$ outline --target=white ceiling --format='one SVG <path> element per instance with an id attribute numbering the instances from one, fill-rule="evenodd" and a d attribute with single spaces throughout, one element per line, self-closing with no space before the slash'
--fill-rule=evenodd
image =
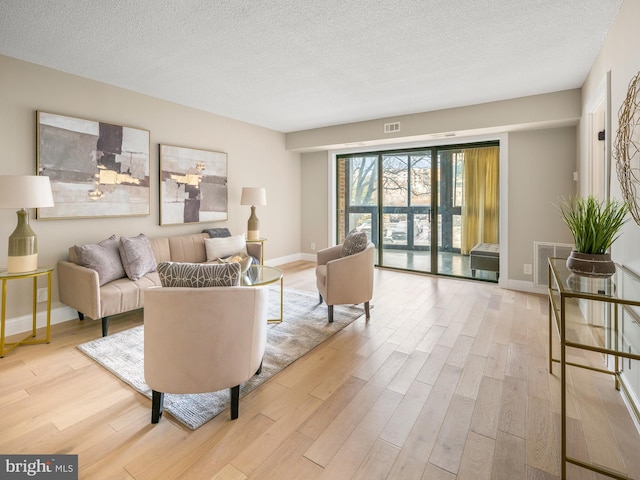
<path id="1" fill-rule="evenodd" d="M 581 87 L 623 0 L 162 0 L 0 0 L 0 53 L 239 120 L 285 132 L 428 111 L 576 88 Z"/>

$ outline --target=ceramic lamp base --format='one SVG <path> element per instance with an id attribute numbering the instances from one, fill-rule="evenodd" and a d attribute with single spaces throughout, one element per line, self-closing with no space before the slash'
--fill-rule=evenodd
<path id="1" fill-rule="evenodd" d="M 8 256 L 7 271 L 10 274 L 17 274 L 31 272 L 37 270 L 37 266 L 38 264 L 37 259 L 38 255 L 36 254 L 21 256 Z"/>
<path id="2" fill-rule="evenodd" d="M 7 271 L 12 274 L 29 272 L 37 270 L 37 238 L 29 224 L 29 216 L 26 209 L 22 209 L 17 212 L 18 221 L 15 231 L 9 236 L 8 247 L 8 266 Z"/>
<path id="3" fill-rule="evenodd" d="M 251 206 L 251 214 L 247 226 L 247 240 L 257 240 L 259 237 L 259 231 L 260 223 L 258 218 L 255 213 L 255 206 Z"/>

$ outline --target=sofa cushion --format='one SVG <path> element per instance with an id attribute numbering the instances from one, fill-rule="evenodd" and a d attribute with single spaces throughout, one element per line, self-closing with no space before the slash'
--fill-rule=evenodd
<path id="1" fill-rule="evenodd" d="M 149 272 L 155 271 L 157 263 L 150 243 L 143 233 L 135 237 L 121 237 L 120 242 L 119 251 L 123 266 L 127 276 L 134 281 L 139 279 Z"/>
<path id="2" fill-rule="evenodd" d="M 221 238 L 204 238 L 207 260 L 208 261 L 212 261 L 238 254 L 247 253 L 245 236 L 244 234 Z"/>
<path id="3" fill-rule="evenodd" d="M 368 240 L 365 232 L 361 231 L 358 231 L 354 229 L 348 234 L 343 243 L 343 246 L 340 257 L 345 257 L 357 253 L 364 251 L 368 243 Z"/>
<path id="4" fill-rule="evenodd" d="M 157 267 L 162 287 L 185 287 L 196 288 L 226 286 L 236 286 L 240 285 L 240 280 L 241 268 L 240 263 L 207 264 L 191 263 L 169 262 L 161 262 Z"/>
<path id="5" fill-rule="evenodd" d="M 75 245 L 74 249 L 80 265 L 94 270 L 98 273 L 99 285 L 101 286 L 114 280 L 125 277 L 126 274 L 122 264 L 119 252 L 119 238 L 115 235 L 112 236 L 96 244 L 80 245 Z"/>

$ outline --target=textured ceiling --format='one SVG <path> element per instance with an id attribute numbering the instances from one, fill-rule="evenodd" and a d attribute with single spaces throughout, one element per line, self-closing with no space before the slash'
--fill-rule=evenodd
<path id="1" fill-rule="evenodd" d="M 0 0 L 0 53 L 239 120 L 285 132 L 461 106 L 581 87 L 623 0 L 186 0 L 185 0 Z"/>

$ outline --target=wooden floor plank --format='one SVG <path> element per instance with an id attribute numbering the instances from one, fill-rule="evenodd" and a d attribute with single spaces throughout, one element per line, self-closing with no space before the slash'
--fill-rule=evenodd
<path id="1" fill-rule="evenodd" d="M 397 447 L 377 438 L 368 454 L 358 467 L 353 477 L 353 480 L 382 480 L 387 479 L 392 466 L 401 450 Z"/>
<path id="2" fill-rule="evenodd" d="M 491 476 L 495 446 L 495 440 L 469 431 L 464 448 L 457 477 L 457 480 L 490 480 Z"/>
<path id="3" fill-rule="evenodd" d="M 432 464 L 452 473 L 457 474 L 468 434 L 469 428 L 474 407 L 474 400 L 469 398 L 454 394 L 431 455 L 428 462 Z"/>
<path id="4" fill-rule="evenodd" d="M 470 430 L 478 434 L 492 439 L 496 439 L 498 427 L 501 404 L 503 381 L 487 376 L 483 376 L 481 380 L 480 385 L 470 426 Z"/>

